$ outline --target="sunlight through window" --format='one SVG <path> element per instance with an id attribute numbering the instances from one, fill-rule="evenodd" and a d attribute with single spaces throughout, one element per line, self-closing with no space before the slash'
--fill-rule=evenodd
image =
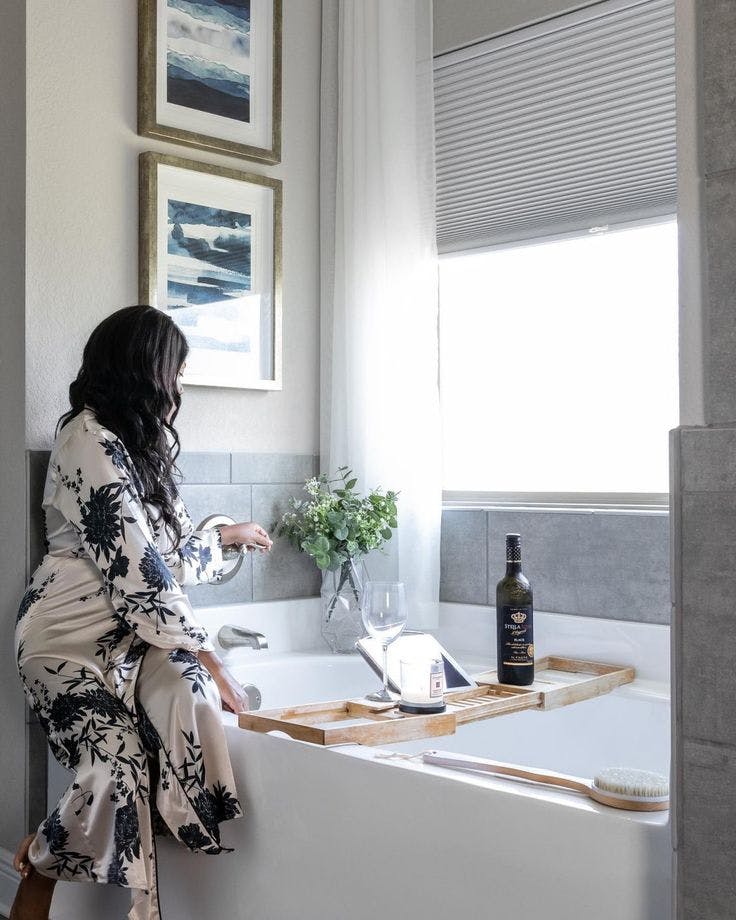
<path id="1" fill-rule="evenodd" d="M 656 493 L 668 492 L 668 431 L 678 424 L 677 349 L 677 230 L 675 221 L 441 259 L 440 266 L 441 380 L 444 450 L 444 489 L 454 491 Z"/>

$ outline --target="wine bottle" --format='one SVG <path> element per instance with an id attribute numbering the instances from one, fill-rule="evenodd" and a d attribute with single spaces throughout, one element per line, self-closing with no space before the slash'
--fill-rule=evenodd
<path id="1" fill-rule="evenodd" d="M 530 685 L 534 679 L 533 610 L 533 595 L 530 583 L 523 573 L 521 565 L 521 540 L 519 534 L 506 534 L 506 574 L 498 583 L 496 591 L 497 641 L 497 674 L 499 682 L 514 685 Z"/>

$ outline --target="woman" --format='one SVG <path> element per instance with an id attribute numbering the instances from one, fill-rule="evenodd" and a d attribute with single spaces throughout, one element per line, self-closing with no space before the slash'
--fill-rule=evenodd
<path id="1" fill-rule="evenodd" d="M 11 913 L 12 920 L 47 920 L 55 881 L 59 879 L 112 883 L 133 889 L 131 920 L 154 920 L 160 916 L 156 885 L 154 827 L 170 832 L 189 850 L 221 853 L 219 823 L 240 815 L 220 714 L 220 706 L 236 712 L 248 708 L 244 691 L 218 658 L 180 585 L 220 580 L 223 544 L 237 544 L 266 551 L 272 546 L 266 530 L 251 522 L 197 533 L 178 494 L 175 477 L 179 441 L 173 425 L 181 403 L 181 376 L 188 349 L 184 336 L 166 314 L 147 306 L 132 306 L 110 315 L 94 330 L 84 350 L 82 366 L 70 389 L 71 408 L 63 417 L 50 460 L 43 501 L 49 548 L 21 603 L 16 630 L 17 661 L 27 698 L 48 736 L 50 746 L 59 763 L 75 772 L 74 780 L 38 831 L 20 843 L 15 862 L 22 879 Z"/>

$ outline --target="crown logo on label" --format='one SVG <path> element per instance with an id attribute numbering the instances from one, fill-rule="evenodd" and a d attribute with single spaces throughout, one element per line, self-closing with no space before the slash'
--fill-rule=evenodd
<path id="1" fill-rule="evenodd" d="M 515 612 L 511 614 L 511 618 L 516 624 L 520 624 L 524 622 L 527 618 L 527 614 L 522 612 Z"/>

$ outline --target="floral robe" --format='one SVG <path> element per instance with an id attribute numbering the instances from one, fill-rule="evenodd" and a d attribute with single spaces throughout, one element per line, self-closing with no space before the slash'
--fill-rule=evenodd
<path id="1" fill-rule="evenodd" d="M 221 853 L 218 823 L 240 815 L 220 713 L 220 697 L 213 680 L 195 654 L 213 648 L 180 585 L 220 580 L 222 561 L 219 530 L 196 532 L 181 501 L 176 505 L 183 537 L 176 547 L 156 511 L 141 501 L 134 468 L 123 444 L 85 409 L 62 429 L 52 452 L 43 498 L 49 547 L 21 602 L 16 629 L 17 662 L 29 705 L 36 712 L 56 759 L 76 776 L 49 817 L 41 824 L 28 856 L 37 871 L 54 878 L 110 883 L 134 889 L 130 920 L 159 920 L 153 831 L 170 832 L 187 848 L 211 854 Z"/>

